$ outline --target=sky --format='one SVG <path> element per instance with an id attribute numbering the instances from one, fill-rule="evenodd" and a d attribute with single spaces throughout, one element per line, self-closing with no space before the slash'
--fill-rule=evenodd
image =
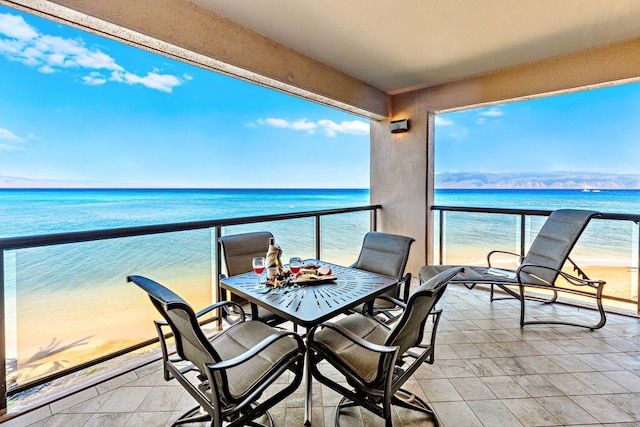
<path id="1" fill-rule="evenodd" d="M 173 60 L 0 5 L 0 186 L 168 187 L 193 188 L 369 188 L 369 120 Z M 640 82 L 438 115 L 436 119 L 435 172 L 581 172 L 638 173 L 640 161 Z"/>
<path id="2" fill-rule="evenodd" d="M 560 95 L 438 115 L 436 119 L 436 141 L 435 168 L 437 172 L 499 172 L 503 173 L 526 172 L 584 172 L 634 174 L 640 173 L 640 83 L 632 83 Z"/>
<path id="3" fill-rule="evenodd" d="M 177 61 L 12 9 L 0 5 L 0 186 L 54 186 L 214 188 L 369 188 L 369 120 Z"/>

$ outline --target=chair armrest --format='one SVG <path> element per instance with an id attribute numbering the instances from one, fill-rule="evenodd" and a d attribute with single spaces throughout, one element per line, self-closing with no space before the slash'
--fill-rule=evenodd
<path id="1" fill-rule="evenodd" d="M 379 353 L 382 355 L 391 354 L 397 351 L 399 347 L 397 346 L 385 346 L 373 343 L 370 342 L 356 335 L 352 332 L 335 323 L 327 322 L 314 327 L 308 331 L 308 340 L 309 346 L 312 346 L 314 341 L 315 331 L 320 327 L 332 329 L 357 345 L 373 352 Z"/>
<path id="2" fill-rule="evenodd" d="M 545 266 L 538 265 L 532 264 L 521 264 L 516 271 L 516 276 L 518 280 L 519 285 L 526 286 L 526 284 L 523 284 L 520 275 L 521 271 L 527 273 L 527 270 L 532 268 L 541 269 L 545 269 L 557 272 L 561 276 L 571 284 L 575 286 L 588 286 L 594 288 L 601 288 L 606 282 L 602 280 L 589 280 L 574 276 L 571 275 L 561 270 Z"/>
<path id="3" fill-rule="evenodd" d="M 246 320 L 245 319 L 245 315 L 244 311 L 240 305 L 232 301 L 220 301 L 209 306 L 201 310 L 196 313 L 196 317 L 201 317 L 201 316 L 210 312 L 215 309 L 222 307 L 223 308 L 229 306 L 233 306 L 239 311 L 242 321 Z"/>
<path id="4" fill-rule="evenodd" d="M 279 340 L 288 337 L 294 338 L 297 342 L 299 351 L 303 354 L 306 350 L 304 343 L 299 335 L 294 332 L 274 329 L 274 333 L 267 337 L 250 349 L 243 353 L 233 358 L 219 362 L 206 365 L 210 371 L 219 371 L 228 369 L 242 364 L 254 357 Z"/>
<path id="5" fill-rule="evenodd" d="M 507 251 L 495 250 L 492 251 L 490 251 L 487 255 L 487 263 L 490 268 L 491 266 L 491 258 L 493 254 L 501 254 L 512 255 L 518 257 L 519 259 L 518 263 L 521 264 L 524 258 L 522 255 Z"/>
<path id="6" fill-rule="evenodd" d="M 402 295 L 402 301 L 406 302 L 409 298 L 410 290 L 411 279 L 412 277 L 411 272 L 407 273 L 400 279 L 399 286 L 403 286 L 404 288 L 402 293 L 399 293 L 399 295 Z"/>
<path id="7" fill-rule="evenodd" d="M 391 302 L 395 305 L 403 309 L 406 309 L 406 304 L 405 302 L 393 297 L 384 294 L 377 297 L 375 298 L 377 299 L 386 300 Z"/>

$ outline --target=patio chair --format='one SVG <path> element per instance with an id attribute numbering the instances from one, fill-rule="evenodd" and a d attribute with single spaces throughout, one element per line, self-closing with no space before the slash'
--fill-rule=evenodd
<path id="1" fill-rule="evenodd" d="M 267 252 L 270 240 L 274 236 L 269 231 L 260 231 L 223 236 L 219 238 L 223 251 L 227 274 L 232 276 L 252 271 L 252 261 L 254 257 L 263 257 Z M 271 325 L 277 325 L 286 321 L 285 319 L 262 307 L 258 306 L 251 307 L 250 303 L 245 299 L 235 294 L 230 294 L 230 300 L 236 303 L 242 307 L 245 313 L 252 313 L 252 310 L 257 310 L 257 315 L 256 319 Z M 237 318 L 237 314 L 232 307 L 226 307 L 225 312 L 225 317 L 230 316 Z M 220 292 L 224 299 L 226 296 L 226 292 Z"/>
<path id="2" fill-rule="evenodd" d="M 260 321 L 247 320 L 241 314 L 241 320 L 211 339 L 206 337 L 199 324 L 199 318 L 221 306 L 238 304 L 227 301 L 216 303 L 197 313 L 181 298 L 173 292 L 155 281 L 141 276 L 130 276 L 126 279 L 146 291 L 155 307 L 165 320 L 155 322 L 161 346 L 165 380 L 176 379 L 199 404 L 179 417 L 172 425 L 208 421 L 212 427 L 229 427 L 249 425 L 260 426 L 254 420 L 264 416 L 273 425 L 268 409 L 284 399 L 298 387 L 302 380 L 305 349 L 302 339 L 296 334 L 271 327 Z M 170 356 L 167 344 L 167 326 L 175 338 L 175 356 Z M 277 381 L 276 392 L 265 393 L 266 399 L 262 402 L 258 401 L 266 389 Z M 236 308 L 242 314 L 241 307 Z"/>
<path id="3" fill-rule="evenodd" d="M 313 352 L 310 367 L 313 376 L 320 382 L 343 396 L 336 407 L 335 424 L 339 427 L 341 413 L 344 408 L 360 406 L 385 419 L 386 427 L 392 427 L 391 405 L 396 405 L 428 414 L 437 427 L 438 423 L 436 416 L 425 401 L 401 387 L 424 362 L 433 364 L 437 329 L 442 311 L 433 309 L 445 291 L 448 281 L 463 269 L 459 267 L 444 271 L 420 286 L 409 298 L 399 319 L 391 328 L 374 318 L 357 313 L 345 317 L 333 323 L 327 322 L 311 329 L 308 338 L 308 350 Z M 317 365 L 324 359 L 341 374 L 323 374 Z M 425 340 L 425 328 L 429 315 L 433 315 L 432 329 Z"/>
<path id="4" fill-rule="evenodd" d="M 411 273 L 404 274 L 411 246 L 415 239 L 401 235 L 379 232 L 368 232 L 364 237 L 362 246 L 357 261 L 349 267 L 371 272 L 398 279 L 398 284 L 391 290 L 383 294 L 391 297 L 393 299 L 377 298 L 353 309 L 353 311 L 375 315 L 382 315 L 386 317 L 386 322 L 391 323 L 399 318 L 395 313 L 400 308 L 392 301 L 397 300 L 406 302 L 409 295 L 411 278 Z"/>
<path id="5" fill-rule="evenodd" d="M 537 235 L 525 257 L 510 252 L 500 251 L 490 251 L 487 256 L 488 267 L 465 266 L 465 273 L 454 278 L 450 283 L 463 283 L 470 289 L 479 284 L 490 284 L 490 301 L 503 299 L 494 297 L 494 286 L 498 287 L 512 297 L 520 300 L 520 326 L 535 324 L 557 324 L 584 327 L 593 330 L 603 327 L 606 322 L 606 316 L 602 304 L 602 293 L 605 282 L 601 280 L 590 280 L 583 270 L 569 258 L 569 254 L 591 219 L 601 215 L 596 211 L 564 209 L 552 212 Z M 595 299 L 600 316 L 599 322 L 591 325 L 557 320 L 525 320 L 525 300 L 535 300 L 550 304 L 557 300 L 559 291 Z M 492 267 L 491 260 L 495 254 L 505 254 L 518 257 L 519 265 L 516 270 L 501 269 Z M 419 273 L 420 280 L 426 280 L 451 266 L 423 266 Z M 549 298 L 537 295 L 525 295 L 525 288 L 541 289 L 552 293 Z M 567 261 L 572 267 L 577 277 L 562 271 Z M 567 284 L 557 282 L 560 276 Z M 517 292 L 509 288 L 509 286 L 518 287 Z"/>

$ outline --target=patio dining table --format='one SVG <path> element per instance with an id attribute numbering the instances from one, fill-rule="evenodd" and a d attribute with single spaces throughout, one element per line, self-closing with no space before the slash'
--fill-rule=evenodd
<path id="1" fill-rule="evenodd" d="M 304 264 L 312 264 L 330 267 L 336 279 L 322 282 L 279 288 L 271 288 L 258 281 L 258 276 L 252 272 L 221 279 L 220 287 L 244 298 L 251 302 L 253 315 L 257 314 L 257 304 L 296 324 L 308 329 L 332 318 L 351 308 L 382 294 L 396 285 L 397 279 L 352 268 L 337 265 L 317 260 L 306 260 Z M 307 351 L 305 363 L 305 425 L 311 425 L 311 411 L 312 381 L 309 363 L 311 355 Z"/>

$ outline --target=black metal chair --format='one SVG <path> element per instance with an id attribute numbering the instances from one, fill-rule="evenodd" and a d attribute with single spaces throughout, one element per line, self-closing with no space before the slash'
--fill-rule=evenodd
<path id="1" fill-rule="evenodd" d="M 497 286 L 511 297 L 520 300 L 520 326 L 535 324 L 557 324 L 584 327 L 592 330 L 603 327 L 606 322 L 606 315 L 602 303 L 602 293 L 605 282 L 601 280 L 590 280 L 583 270 L 568 256 L 591 219 L 600 216 L 599 212 L 584 210 L 562 209 L 551 213 L 531 245 L 525 257 L 514 253 L 494 250 L 487 254 L 488 267 L 466 266 L 465 273 L 454 278 L 450 283 L 463 283 L 470 289 L 479 284 L 490 285 L 490 301 L 502 299 L 494 297 L 494 287 Z M 545 320 L 525 320 L 525 300 L 535 300 L 553 304 L 557 299 L 559 291 L 595 299 L 600 318 L 596 324 L 581 324 L 570 321 L 562 321 L 553 319 Z M 492 266 L 492 255 L 505 254 L 516 257 L 520 263 L 516 270 L 499 269 Z M 421 267 L 419 274 L 420 280 L 424 281 L 452 266 L 430 265 Z M 543 289 L 553 294 L 549 297 L 525 294 L 525 288 Z M 561 271 L 567 262 L 571 265 L 577 277 Z M 557 283 L 559 276 L 563 278 L 566 284 Z M 518 291 L 509 288 L 509 286 L 517 287 Z"/>
<path id="2" fill-rule="evenodd" d="M 188 411 L 174 422 L 173 426 L 191 422 L 210 421 L 211 427 L 229 427 L 249 425 L 260 426 L 255 420 L 265 415 L 271 426 L 274 423 L 267 410 L 294 392 L 302 381 L 305 349 L 302 339 L 296 334 L 271 327 L 260 321 L 245 321 L 241 308 L 232 302 L 225 301 L 214 304 L 197 313 L 181 298 L 173 292 L 155 281 L 141 276 L 129 276 L 127 280 L 134 283 L 147 292 L 153 304 L 165 320 L 155 322 L 161 345 L 165 380 L 176 379 L 198 403 L 196 407 Z M 234 304 L 242 317 L 239 321 L 211 339 L 207 339 L 199 324 L 198 319 L 219 307 Z M 170 356 L 167 344 L 167 326 L 175 338 L 175 356 Z M 278 382 L 278 391 L 270 395 L 262 402 L 257 401 L 274 382 Z M 191 371 L 196 375 L 188 375 Z"/>
<path id="3" fill-rule="evenodd" d="M 460 272 L 463 268 L 452 268 L 439 274 L 420 286 L 409 298 L 398 321 L 391 327 L 371 317 L 356 313 L 345 317 L 333 323 L 328 322 L 311 329 L 308 338 L 308 351 L 312 351 L 310 368 L 314 377 L 320 382 L 344 396 L 337 405 L 335 417 L 336 426 L 340 425 L 341 409 L 356 406 L 363 407 L 384 419 L 387 427 L 392 427 L 391 405 L 396 405 L 426 413 L 432 417 L 434 424 L 438 425 L 438 419 L 426 402 L 401 387 L 424 362 L 433 363 L 437 329 L 442 310 L 434 310 L 435 305 L 443 294 L 450 279 Z M 325 358 L 345 379 L 350 388 L 346 388 L 343 381 L 336 376 L 322 373 L 317 365 Z M 432 314 L 434 318 L 429 338 L 425 340 L 425 323 Z"/>
<path id="4" fill-rule="evenodd" d="M 398 279 L 396 287 L 384 294 L 393 298 L 377 298 L 357 307 L 352 311 L 377 315 L 383 315 L 388 323 L 395 321 L 399 317 L 393 313 L 398 311 L 400 307 L 394 303 L 394 299 L 406 302 L 410 291 L 411 273 L 405 273 L 405 269 L 409 255 L 410 248 L 415 239 L 401 235 L 379 232 L 368 232 L 364 237 L 362 246 L 357 261 L 349 267 L 371 272 Z"/>
<path id="5" fill-rule="evenodd" d="M 222 246 L 227 275 L 232 276 L 252 271 L 252 261 L 254 257 L 264 257 L 267 252 L 270 240 L 274 236 L 269 231 L 260 231 L 223 236 L 218 239 Z M 255 305 L 253 310 L 257 310 L 257 319 L 271 325 L 279 325 L 287 320 L 262 307 Z M 245 313 L 252 313 L 252 309 L 250 304 L 246 299 L 234 294 L 230 294 L 229 300 L 235 302 L 242 307 Z M 233 307 L 227 307 L 225 310 L 225 316 L 237 317 L 237 313 L 233 311 Z M 226 295 L 225 291 L 221 291 L 221 295 Z"/>

